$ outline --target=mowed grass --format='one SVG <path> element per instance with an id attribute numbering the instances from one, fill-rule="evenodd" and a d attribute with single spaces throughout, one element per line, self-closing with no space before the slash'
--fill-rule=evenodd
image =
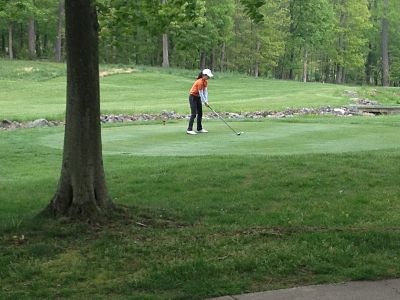
<path id="1" fill-rule="evenodd" d="M 388 124 L 380 118 L 372 118 L 368 119 L 355 117 L 346 119 L 330 118 L 299 118 L 282 120 L 246 121 L 231 121 L 230 125 L 243 134 L 238 136 L 222 122 L 214 119 L 204 120 L 203 124 L 210 132 L 206 134 L 200 134 L 196 136 L 186 136 L 187 121 L 169 121 L 144 125 L 136 124 L 132 126 L 122 125 L 116 125 L 103 129 L 103 153 L 108 154 L 151 156 L 179 156 L 238 155 L 244 156 L 255 155 L 288 155 L 318 153 L 334 153 L 353 152 L 371 150 L 397 149 L 399 145 L 399 136 L 398 123 L 395 116 L 384 120 L 393 120 Z M 47 135 L 37 141 L 43 145 L 62 150 L 63 142 L 63 132 Z"/>
<path id="2" fill-rule="evenodd" d="M 380 103 L 388 105 L 398 105 L 399 91 L 395 88 L 387 88 L 355 87 L 317 83 L 306 83 L 291 81 L 269 80 L 261 78 L 257 79 L 237 74 L 223 73 L 216 73 L 214 79 L 210 80 L 209 87 L 210 102 L 217 111 L 241 112 L 264 111 L 277 111 L 289 108 L 311 108 L 328 106 L 337 107 L 353 104 L 349 99 L 346 91 L 358 91 L 361 97 L 379 100 Z M 159 113 L 163 111 L 174 111 L 178 113 L 188 113 L 188 92 L 196 76 L 198 71 L 179 70 L 133 66 L 113 66 L 105 65 L 100 67 L 101 71 L 117 72 L 116 75 L 101 77 L 101 109 L 103 114 L 116 113 L 132 114 L 137 113 Z M 0 112 L 0 119 L 23 120 L 31 120 L 36 118 L 63 119 L 65 114 L 66 72 L 64 64 L 41 62 L 0 60 L 0 103 L 2 108 Z M 118 74 L 117 70 L 132 70 L 127 74 Z"/>
<path id="3" fill-rule="evenodd" d="M 194 299 L 318 283 L 400 277 L 400 164 L 399 116 L 381 117 L 297 117 L 292 119 L 252 121 L 230 121 L 230 125 L 244 134 L 237 136 L 218 120 L 204 120 L 210 134 L 186 136 L 186 121 L 174 121 L 108 125 L 102 126 L 104 162 L 110 197 L 126 210 L 105 224 L 91 225 L 71 223 L 67 220 L 48 220 L 36 216 L 49 202 L 56 189 L 61 166 L 63 127 L 0 131 L 0 299 L 47 299 L 57 298 L 80 299 Z M 155 95 L 160 78 L 180 81 L 191 73 L 176 70 L 168 71 L 144 69 L 136 73 L 104 77 L 114 86 L 102 87 L 105 95 L 116 98 L 108 103 L 110 111 L 121 112 L 121 105 L 130 103 L 128 95 Z M 251 79 L 234 75 L 226 75 L 211 82 L 220 110 L 232 111 L 231 100 L 248 112 L 262 105 L 261 85 L 288 84 L 284 82 Z M 316 94 L 314 102 L 319 106 L 334 105 L 336 101 L 347 101 L 337 92 L 348 87 L 321 85 L 290 83 L 286 91 L 282 86 L 273 97 L 281 107 L 296 105 L 304 106 L 310 98 L 294 95 Z M 31 84 L 31 95 L 63 83 L 63 75 L 49 79 L 47 73 L 33 78 L 1 78 L 0 83 L 9 82 L 16 97 L 18 88 Z M 173 98 L 175 91 L 166 90 L 167 98 L 134 99 L 137 106 L 125 108 L 131 112 L 157 110 L 177 100 L 183 112 L 187 110 L 186 90 L 180 92 L 185 97 L 181 101 Z M 44 102 L 38 101 L 25 113 L 23 100 L 17 98 L 7 104 L 8 120 L 19 114 L 21 119 L 30 119 L 36 115 L 42 117 Z M 248 103 L 235 94 L 229 99 L 222 95 L 229 84 L 238 93 L 248 94 L 257 93 Z M 60 102 L 50 109 L 51 93 L 44 113 L 58 117 Z"/>
<path id="4" fill-rule="evenodd" d="M 357 88 L 328 84 L 312 83 L 306 84 L 299 82 L 261 79 L 256 79 L 235 74 L 223 73 L 216 73 L 214 79 L 210 80 L 209 87 L 210 102 L 217 111 L 244 112 L 250 111 L 281 110 L 288 108 L 332 106 L 337 107 L 349 104 L 349 99 L 344 94 L 344 90 L 357 90 Z M 149 68 L 137 66 L 100 66 L 102 71 L 124 70 L 133 69 L 133 73 L 125 74 L 118 74 L 101 78 L 101 105 L 102 113 L 124 113 L 128 114 L 139 113 L 159 113 L 163 111 L 174 111 L 178 113 L 188 113 L 188 92 L 196 76 L 198 71 L 166 70 L 158 68 Z M 65 96 L 66 88 L 65 65 L 56 63 L 23 61 L 11 62 L 7 60 L 0 60 L 0 119 L 22 120 L 39 118 L 56 119 L 63 119 L 65 111 Z"/>

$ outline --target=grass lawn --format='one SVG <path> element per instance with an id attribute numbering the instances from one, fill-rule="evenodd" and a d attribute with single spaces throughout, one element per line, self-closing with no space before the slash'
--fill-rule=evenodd
<path id="1" fill-rule="evenodd" d="M 73 299 L 196 299 L 310 284 L 351 280 L 394 278 L 400 276 L 400 164 L 400 115 L 382 117 L 302 117 L 256 121 L 231 121 L 231 126 L 245 134 L 237 137 L 219 120 L 204 120 L 209 134 L 190 136 L 185 135 L 186 121 L 168 121 L 165 126 L 158 122 L 105 125 L 103 131 L 104 162 L 110 195 L 125 211 L 105 224 L 90 226 L 35 217 L 48 203 L 56 189 L 61 164 L 63 128 L 59 127 L 0 131 L 0 299 L 68 298 Z M 215 92 L 215 106 L 224 110 L 234 107 L 238 110 L 249 111 L 266 105 L 269 110 L 279 106 L 335 105 L 346 102 L 340 91 L 351 87 L 293 83 L 285 89 L 283 82 L 252 79 L 225 74 L 210 84 Z M 188 73 L 143 69 L 141 73 L 103 77 L 103 109 L 119 112 L 126 111 L 159 112 L 163 109 L 187 112 L 186 86 L 192 81 L 181 82 Z M 45 75 L 14 75 L 13 70 L 20 68 L 19 61 L 5 78 L 0 68 L 0 101 L 3 108 L 0 118 L 29 119 L 62 114 L 62 100 L 51 89 L 62 85 L 65 79 L 56 72 L 58 65 L 47 64 Z M 165 99 L 153 97 L 151 85 L 167 88 L 167 82 L 159 83 L 158 78 L 178 81 Z M 238 93 L 227 99 L 229 83 Z M 50 79 L 48 73 L 54 68 L 56 75 Z M 27 99 L 28 91 L 27 86 L 31 88 L 32 97 Z M 9 95 L 1 89 L 8 85 Z M 33 95 L 47 95 L 42 100 Z M 36 104 L 24 106 L 29 100 Z M 141 97 L 129 100 L 132 95 Z M 268 88 L 265 94 L 262 85 Z"/>
<path id="2" fill-rule="evenodd" d="M 380 118 L 372 118 L 366 122 L 361 118 L 354 117 L 346 119 L 330 118 L 310 118 L 261 121 L 231 122 L 231 126 L 244 133 L 238 137 L 223 123 L 218 120 L 205 120 L 203 123 L 211 133 L 194 136 L 189 139 L 184 135 L 187 125 L 187 121 L 175 121 L 167 122 L 165 126 L 160 122 L 152 125 L 114 126 L 103 129 L 104 154 L 152 156 L 185 156 L 228 155 L 287 155 L 317 153 L 334 153 L 353 152 L 371 150 L 380 150 L 399 147 L 399 131 L 396 117 L 388 118 L 395 125 L 389 126 Z M 63 132 L 47 135 L 38 141 L 43 145 L 59 149 L 63 148 Z"/>
<path id="3" fill-rule="evenodd" d="M 382 93 L 378 90 L 364 89 L 328 84 L 313 83 L 305 84 L 300 82 L 258 79 L 251 78 L 233 74 L 216 73 L 215 78 L 211 80 L 209 86 L 210 102 L 217 111 L 241 112 L 271 110 L 281 110 L 288 108 L 333 106 L 338 107 L 349 104 L 349 99 L 344 94 L 344 90 L 358 90 L 364 94 L 369 95 L 373 92 L 376 97 L 380 96 L 380 101 L 397 104 L 392 94 Z M 101 108 L 103 113 L 159 113 L 165 110 L 180 113 L 188 113 L 188 92 L 198 71 L 167 70 L 152 68 L 124 66 L 135 70 L 130 74 L 119 74 L 101 78 Z M 0 119 L 29 120 L 37 118 L 58 119 L 63 119 L 65 110 L 65 93 L 66 87 L 65 66 L 61 64 L 23 61 L 11 62 L 7 60 L 0 60 L 0 100 L 1 106 Z M 121 67 L 115 66 L 102 66 L 100 70 L 111 70 Z"/>

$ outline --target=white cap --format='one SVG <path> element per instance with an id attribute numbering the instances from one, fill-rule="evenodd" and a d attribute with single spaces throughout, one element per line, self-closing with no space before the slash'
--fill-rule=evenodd
<path id="1" fill-rule="evenodd" d="M 214 76 L 211 71 L 210 69 L 204 69 L 202 72 L 203 75 L 206 75 L 211 78 L 212 77 Z"/>

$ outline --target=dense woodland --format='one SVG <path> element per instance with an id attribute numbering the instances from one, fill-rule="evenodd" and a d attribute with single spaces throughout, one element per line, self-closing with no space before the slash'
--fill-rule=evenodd
<path id="1" fill-rule="evenodd" d="M 400 0 L 184 0 L 97 0 L 100 29 L 100 62 L 145 65 L 194 69 L 208 67 L 217 72 L 240 72 L 255 76 L 292 80 L 396 86 L 400 86 Z M 65 41 L 64 0 L 0 0 L 0 56 L 12 59 L 48 59 L 62 62 L 65 58 Z"/>

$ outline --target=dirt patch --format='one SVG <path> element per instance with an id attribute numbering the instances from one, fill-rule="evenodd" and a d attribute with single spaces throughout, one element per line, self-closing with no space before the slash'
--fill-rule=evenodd
<path id="1" fill-rule="evenodd" d="M 119 74 L 129 74 L 135 72 L 136 70 L 132 68 L 113 68 L 108 70 L 100 71 L 99 75 L 100 77 L 104 77 Z"/>

